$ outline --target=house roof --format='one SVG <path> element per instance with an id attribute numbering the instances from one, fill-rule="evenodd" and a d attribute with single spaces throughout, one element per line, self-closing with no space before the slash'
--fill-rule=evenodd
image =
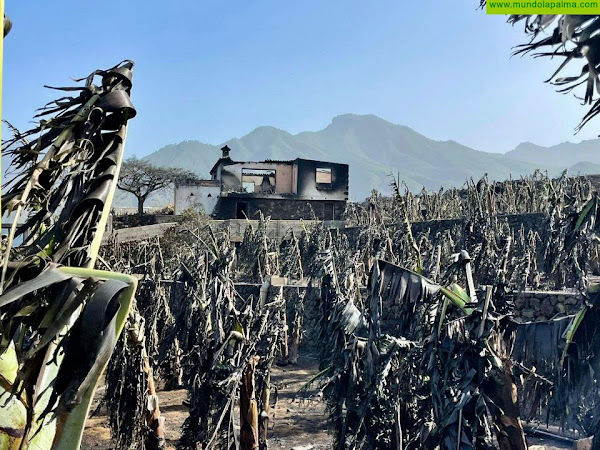
<path id="1" fill-rule="evenodd" d="M 196 181 L 182 183 L 180 186 L 201 186 L 216 187 L 220 187 L 221 183 L 219 181 L 215 180 L 194 180 Z"/>
<path id="2" fill-rule="evenodd" d="M 269 163 L 280 163 L 291 164 L 295 162 L 298 158 L 294 160 L 278 160 L 268 159 L 262 162 Z"/>
<path id="3" fill-rule="evenodd" d="M 210 172 L 211 175 L 215 172 L 217 167 L 222 163 L 225 165 L 227 165 L 236 164 L 237 162 L 232 160 L 229 156 L 224 158 L 223 157 L 219 158 L 212 168 Z"/>

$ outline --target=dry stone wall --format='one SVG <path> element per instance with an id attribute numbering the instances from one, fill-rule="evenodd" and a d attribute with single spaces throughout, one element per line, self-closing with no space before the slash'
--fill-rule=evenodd
<path id="1" fill-rule="evenodd" d="M 583 298 L 578 292 L 570 291 L 526 291 L 513 293 L 513 299 L 515 307 L 513 314 L 518 319 L 522 321 L 544 320 L 548 320 L 553 318 L 576 313 L 583 305 Z"/>
<path id="2" fill-rule="evenodd" d="M 514 318 L 518 321 L 526 322 L 533 321 L 543 321 L 574 314 L 578 312 L 583 305 L 583 297 L 578 292 L 572 291 L 525 291 L 521 292 L 515 292 L 510 295 L 515 307 L 513 311 Z M 401 305 L 390 302 L 383 303 L 383 321 L 382 328 L 387 332 L 394 332 L 395 324 L 401 312 Z M 481 302 L 484 296 L 484 292 L 479 292 L 478 296 Z"/>

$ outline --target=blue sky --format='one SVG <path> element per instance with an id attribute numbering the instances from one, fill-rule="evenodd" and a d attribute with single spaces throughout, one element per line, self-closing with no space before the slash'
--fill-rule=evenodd
<path id="1" fill-rule="evenodd" d="M 294 132 L 323 129 L 334 116 L 345 113 L 374 114 L 393 122 L 407 125 L 433 139 L 452 139 L 481 150 L 506 152 L 525 140 L 545 145 L 598 137 L 598 121 L 574 137 L 574 129 L 585 111 L 576 98 L 555 93 L 553 87 L 542 82 L 559 62 L 509 57 L 511 47 L 525 40 L 521 25 L 512 28 L 503 17 L 487 16 L 476 8 L 479 0 L 376 0 L 304 0 L 293 2 L 278 0 L 173 0 L 167 2 L 132 0 L 81 1 L 8 0 L 6 9 L 15 26 L 5 42 L 4 118 L 25 129 L 35 109 L 57 96 L 55 92 L 45 90 L 42 85 L 68 85 L 71 77 L 83 77 L 96 68 L 106 68 L 126 58 L 136 62 L 132 99 L 139 112 L 129 129 L 127 153 L 143 156 L 167 144 L 194 138 L 214 145 L 232 137 L 239 137 L 264 124 Z"/>

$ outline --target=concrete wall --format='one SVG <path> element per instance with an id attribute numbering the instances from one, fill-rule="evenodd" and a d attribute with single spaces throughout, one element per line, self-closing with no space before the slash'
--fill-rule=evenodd
<path id="1" fill-rule="evenodd" d="M 300 159 L 296 161 L 297 167 L 297 193 L 298 197 L 309 200 L 348 200 L 349 186 L 349 166 L 344 164 L 333 163 Z M 331 185 L 319 185 L 316 181 L 316 168 L 325 168 L 331 170 L 332 181 Z"/>
<path id="2" fill-rule="evenodd" d="M 118 243 L 144 240 L 156 237 L 161 237 L 169 229 L 177 225 L 178 216 L 168 216 L 172 219 L 170 222 L 112 230 L 112 232 L 106 231 L 103 240 L 104 245 L 108 244 L 113 241 Z M 268 221 L 266 234 L 270 238 L 280 242 L 290 229 L 298 236 L 303 232 L 304 227 L 315 222 L 310 220 L 304 221 L 284 220 Z M 211 227 L 216 231 L 223 231 L 229 227 L 230 233 L 230 237 L 233 242 L 242 242 L 246 228 L 251 224 L 256 229 L 259 222 L 256 220 L 243 220 L 233 219 L 231 220 L 214 220 L 210 222 Z M 324 226 L 330 229 L 336 229 L 343 230 L 345 226 L 345 221 L 325 221 Z"/>
<path id="3" fill-rule="evenodd" d="M 349 180 L 349 166 L 345 164 L 299 159 L 294 161 L 276 162 L 243 162 L 219 166 L 216 172 L 217 179 L 222 182 L 224 192 L 243 192 L 242 183 L 243 170 L 275 170 L 275 193 L 280 195 L 295 194 L 300 198 L 307 200 L 320 200 L 343 201 L 348 200 Z M 317 183 L 316 178 L 316 168 L 331 169 L 331 184 Z"/>
<path id="4" fill-rule="evenodd" d="M 278 167 L 276 170 L 276 194 L 284 194 L 293 193 L 295 187 L 293 181 L 293 164 L 278 165 Z"/>
<path id="5" fill-rule="evenodd" d="M 112 243 L 120 243 L 140 241 L 160 237 L 165 233 L 165 231 L 177 225 L 176 223 L 173 222 L 169 223 L 165 223 L 114 230 L 112 234 L 105 233 L 103 237 L 102 244 L 105 245 Z"/>
<path id="6" fill-rule="evenodd" d="M 138 210 L 137 206 L 131 207 L 113 206 L 111 209 L 112 213 L 117 217 L 127 215 L 138 215 Z M 158 214 L 160 211 L 165 209 L 165 206 L 144 206 L 144 214 Z"/>
<path id="7" fill-rule="evenodd" d="M 214 186 L 190 185 L 180 186 L 175 188 L 175 209 L 174 214 L 179 215 L 185 210 L 191 208 L 200 208 L 207 214 L 212 214 L 218 201 L 221 189 L 219 185 Z"/>

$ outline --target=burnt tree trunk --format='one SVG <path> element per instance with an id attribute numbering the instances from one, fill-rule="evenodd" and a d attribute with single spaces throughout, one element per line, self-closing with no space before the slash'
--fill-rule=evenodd
<path id="1" fill-rule="evenodd" d="M 302 325 L 302 318 L 301 314 L 297 311 L 295 311 L 295 316 L 292 325 L 292 330 L 291 343 L 289 355 L 289 362 L 292 364 L 297 364 L 298 362 L 299 346 L 301 341 Z"/>
<path id="2" fill-rule="evenodd" d="M 154 382 L 153 373 L 152 369 L 149 363 L 149 357 L 146 348 L 146 340 L 143 331 L 143 318 L 136 312 L 133 316 L 133 320 L 134 326 L 130 327 L 128 334 L 128 338 L 131 344 L 139 347 L 141 351 L 142 366 L 142 370 L 146 379 L 148 388 L 146 394 L 145 417 L 145 424 L 149 432 L 146 435 L 146 444 L 145 448 L 149 450 L 159 450 L 165 448 L 165 437 L 164 430 L 165 418 L 161 416 L 158 398 Z"/>
<path id="3" fill-rule="evenodd" d="M 501 414 L 494 418 L 497 430 L 497 439 L 501 450 L 527 450 L 528 446 L 526 440 L 520 417 L 520 411 L 517 394 L 517 388 L 512 375 L 506 368 L 494 368 L 490 376 L 490 380 L 486 387 L 487 393 L 493 401 L 501 410 Z"/>
<path id="4" fill-rule="evenodd" d="M 164 430 L 165 418 L 161 416 L 158 398 L 154 382 L 152 369 L 149 364 L 149 358 L 144 348 L 144 366 L 143 368 L 148 381 L 148 393 L 146 413 L 146 423 L 150 431 L 147 437 L 146 449 L 151 450 L 165 449 L 165 435 Z"/>
<path id="5" fill-rule="evenodd" d="M 285 365 L 289 363 L 289 351 L 288 334 L 287 311 L 287 302 L 285 297 L 283 294 L 283 289 L 281 286 L 279 295 L 283 300 L 283 306 L 280 312 L 281 315 L 282 331 L 281 348 L 280 363 Z"/>
<path id="6" fill-rule="evenodd" d="M 240 392 L 240 450 L 256 450 L 258 447 L 258 408 L 255 393 L 255 376 L 256 358 L 252 356 L 242 376 Z"/>
<path id="7" fill-rule="evenodd" d="M 182 353 L 181 349 L 179 345 L 179 341 L 176 337 L 174 341 L 172 368 L 172 374 L 174 378 L 170 380 L 172 388 L 176 389 L 183 386 L 183 369 L 181 361 L 181 357 Z"/>
<path id="8" fill-rule="evenodd" d="M 258 429 L 259 433 L 259 450 L 267 450 L 268 447 L 267 438 L 269 420 L 270 406 L 270 368 L 267 368 L 267 372 L 265 376 L 263 381 L 261 401 L 262 407 L 259 418 L 259 425 Z"/>
<path id="9" fill-rule="evenodd" d="M 296 365 L 298 362 L 299 350 L 299 346 L 301 342 L 302 334 L 303 316 L 304 310 L 303 303 L 306 292 L 300 292 L 300 288 L 296 288 L 296 295 L 293 296 L 294 305 L 293 306 L 294 316 L 292 322 L 290 353 L 289 362 Z"/>

